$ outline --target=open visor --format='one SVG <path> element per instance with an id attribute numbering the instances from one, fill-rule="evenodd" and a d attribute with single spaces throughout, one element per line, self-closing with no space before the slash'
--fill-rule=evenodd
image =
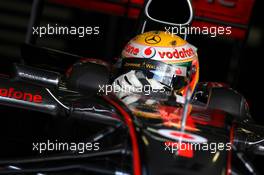
<path id="1" fill-rule="evenodd" d="M 141 58 L 126 58 L 122 59 L 122 67 L 123 71 L 136 70 L 140 70 L 145 74 L 148 79 L 154 79 L 159 82 L 171 88 L 176 89 L 180 89 L 185 86 L 186 86 L 188 82 L 187 71 L 187 67 L 181 66 L 172 65 L 164 63 L 163 62 L 149 59 Z"/>

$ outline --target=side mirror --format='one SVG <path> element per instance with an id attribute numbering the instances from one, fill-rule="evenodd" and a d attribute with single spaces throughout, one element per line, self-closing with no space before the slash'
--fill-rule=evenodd
<path id="1" fill-rule="evenodd" d="M 67 80 L 66 85 L 69 89 L 77 91 L 86 94 L 86 93 L 90 94 L 92 92 L 99 92 L 100 87 L 102 87 L 108 84 L 110 80 L 110 71 L 108 67 L 101 64 L 98 64 L 90 62 L 79 62 L 75 64 L 74 64 L 71 70 L 67 76 Z"/>

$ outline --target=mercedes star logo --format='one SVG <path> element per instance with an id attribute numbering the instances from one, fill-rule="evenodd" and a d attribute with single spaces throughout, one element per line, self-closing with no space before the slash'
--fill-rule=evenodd
<path id="1" fill-rule="evenodd" d="M 160 42 L 161 40 L 161 38 L 157 35 L 149 35 L 151 36 L 147 36 L 145 39 L 145 42 L 149 44 L 156 44 Z"/>

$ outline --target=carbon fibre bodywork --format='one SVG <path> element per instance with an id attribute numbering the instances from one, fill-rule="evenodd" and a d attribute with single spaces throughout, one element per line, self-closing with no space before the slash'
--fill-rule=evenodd
<path id="1" fill-rule="evenodd" d="M 193 96 L 193 102 L 189 106 L 185 130 L 181 131 L 181 125 L 184 105 L 175 102 L 167 99 L 152 98 L 148 96 L 143 96 L 135 103 L 126 105 L 112 94 L 107 96 L 92 92 L 83 94 L 76 91 L 72 91 L 64 87 L 50 89 L 30 83 L 23 82 L 12 79 L 2 78 L 0 83 L 1 95 L 1 106 L 11 106 L 13 118 L 17 118 L 16 109 L 21 108 L 27 111 L 38 111 L 28 118 L 34 118 L 35 123 L 21 123 L 21 128 L 28 130 L 36 123 L 39 128 L 38 134 L 46 136 L 41 139 L 25 134 L 20 149 L 25 148 L 28 154 L 12 159 L 7 155 L 0 163 L 2 169 L 0 174 L 10 173 L 21 174 L 28 172 L 62 173 L 87 172 L 94 174 L 114 174 L 119 173 L 140 175 L 141 174 L 165 174 L 231 174 L 233 170 L 246 174 L 250 172 L 237 156 L 237 146 L 243 151 L 247 149 L 247 142 L 251 139 L 255 140 L 261 139 L 255 135 L 248 118 L 242 119 L 218 109 L 210 109 L 207 102 L 210 95 L 210 89 L 214 86 L 203 83 L 203 96 Z M 37 140 L 46 140 L 66 140 L 70 142 L 100 142 L 100 150 L 80 154 L 70 151 L 45 152 L 40 155 L 33 151 L 31 143 Z M 27 99 L 18 99 L 14 92 L 41 95 L 41 103 L 36 103 Z M 71 167 L 59 170 L 45 169 L 45 167 L 59 167 L 63 164 Z M 17 131 L 13 127 L 13 131 L 2 138 L 12 138 Z M 6 141 L 5 152 L 12 151 L 13 146 L 8 150 L 9 144 L 15 144 Z M 49 120 L 56 120 L 51 122 L 36 122 L 46 117 Z M 200 144 L 200 148 L 186 147 L 192 144 Z M 15 89 L 11 94 L 2 89 Z M 185 145 L 184 149 L 175 149 L 180 145 Z M 20 169 L 13 169 L 9 166 L 14 165 Z M 13 126 L 9 123 L 4 121 L 7 127 Z M 81 167 L 69 166 L 74 164 L 82 165 Z M 244 130 L 250 131 L 251 136 Z M 146 101 L 151 100 L 151 105 Z M 23 116 L 27 122 L 27 116 Z M 71 157 L 63 157 L 66 155 Z"/>

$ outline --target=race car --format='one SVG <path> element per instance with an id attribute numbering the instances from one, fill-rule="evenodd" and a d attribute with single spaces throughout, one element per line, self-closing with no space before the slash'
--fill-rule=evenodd
<path id="1" fill-rule="evenodd" d="M 248 112 L 247 106 L 243 97 L 233 90 L 216 83 L 200 83 L 192 99 L 186 97 L 185 104 L 176 103 L 168 97 L 155 97 L 142 96 L 138 101 L 127 106 L 113 94 L 105 95 L 98 93 L 98 88 L 108 84 L 109 78 L 109 68 L 104 65 L 93 60 L 77 62 L 68 74 L 64 77 L 58 73 L 22 65 L 15 65 L 13 77 L 1 77 L 1 106 L 10 106 L 12 110 L 20 108 L 30 111 L 37 111 L 32 122 L 32 117 L 22 116 L 14 116 L 23 120 L 28 124 L 20 124 L 24 126 L 37 125 L 34 129 L 37 134 L 31 133 L 32 137 L 24 138 L 16 141 L 16 148 L 20 151 L 27 147 L 28 154 L 21 157 L 7 158 L 0 161 L 1 169 L 0 174 L 34 174 L 38 173 L 49 174 L 88 174 L 205 174 L 258 174 L 245 155 L 254 153 L 262 154 L 263 140 L 263 127 L 254 124 Z M 69 141 L 79 143 L 90 143 L 89 149 L 82 152 L 78 150 L 67 150 L 65 146 Z M 11 152 L 7 149 L 12 149 L 14 143 L 11 139 L 4 151 Z M 63 140 L 65 148 L 51 153 L 50 150 L 56 150 L 55 147 L 59 148 Z M 30 139 L 35 140 L 34 147 L 28 145 Z M 53 132 L 53 139 L 49 138 Z M 62 126 L 55 129 L 52 127 Z M 151 104 L 147 101 L 152 100 Z M 49 141 L 45 140 L 48 136 Z"/>
<path id="2" fill-rule="evenodd" d="M 25 45 L 26 50 L 33 53 L 41 54 L 54 59 L 58 56 L 62 57 L 82 59 L 66 70 L 65 75 L 48 69 L 37 68 L 22 64 L 15 64 L 11 75 L 1 75 L 0 82 L 0 98 L 1 110 L 7 117 L 2 118 L 1 127 L 2 139 L 1 150 L 3 150 L 2 157 L 0 161 L 0 174 L 115 174 L 119 175 L 132 174 L 138 175 L 145 174 L 189 174 L 259 174 L 248 159 L 248 155 L 263 154 L 263 127 L 255 124 L 250 115 L 247 103 L 244 97 L 224 84 L 211 82 L 199 82 L 193 92 L 187 89 L 186 94 L 179 103 L 173 94 L 166 94 L 161 96 L 137 94 L 136 100 L 128 104 L 123 101 L 114 93 L 106 93 L 113 80 L 114 68 L 106 63 L 97 59 L 85 59 L 81 57 L 45 48 L 40 48 L 30 45 Z"/>

